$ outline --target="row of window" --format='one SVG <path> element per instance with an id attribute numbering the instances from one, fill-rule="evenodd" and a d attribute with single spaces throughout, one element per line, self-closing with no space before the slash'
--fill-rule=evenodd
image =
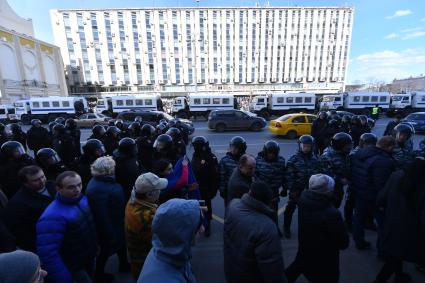
<path id="1" fill-rule="evenodd" d="M 116 105 L 119 106 L 138 106 L 142 106 L 144 105 L 149 106 L 153 105 L 153 103 L 152 99 L 134 99 L 136 100 L 130 99 L 132 100 L 116 100 Z"/>
<path id="2" fill-rule="evenodd" d="M 195 98 L 194 100 L 194 104 L 197 105 L 203 104 L 206 105 L 210 105 L 212 100 L 212 104 L 214 105 L 223 104 L 230 104 L 230 99 L 228 98 L 203 98 L 201 101 L 201 98 Z M 201 102 L 202 100 L 202 104 Z"/>
<path id="3" fill-rule="evenodd" d="M 33 101 L 35 102 L 32 102 L 32 108 L 42 108 L 55 107 L 59 108 L 61 104 L 65 108 L 70 107 L 70 102 L 68 101 L 41 101 L 41 103 L 37 101 Z"/>
<path id="4" fill-rule="evenodd" d="M 354 96 L 353 98 L 353 102 L 378 102 L 379 99 L 379 102 L 386 102 L 387 100 L 387 96 Z"/>

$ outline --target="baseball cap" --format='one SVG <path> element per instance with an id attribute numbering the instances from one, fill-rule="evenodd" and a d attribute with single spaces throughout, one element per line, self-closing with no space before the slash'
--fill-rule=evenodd
<path id="1" fill-rule="evenodd" d="M 137 178 L 135 184 L 134 188 L 136 193 L 141 194 L 147 193 L 156 190 L 161 190 L 166 188 L 168 184 L 168 180 L 164 178 L 160 178 L 156 175 L 152 173 L 149 172 L 141 175 Z"/>

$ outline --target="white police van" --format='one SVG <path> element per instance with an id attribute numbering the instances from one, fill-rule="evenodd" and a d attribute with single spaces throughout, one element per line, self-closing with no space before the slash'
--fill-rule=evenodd
<path id="1" fill-rule="evenodd" d="M 321 100 L 320 107 L 321 110 L 344 110 L 359 114 L 370 114 L 373 107 L 378 106 L 381 111 L 385 111 L 389 109 L 390 105 L 390 100 L 391 96 L 389 92 L 362 92 L 358 91 L 356 92 L 346 92 L 342 94 L 330 95 L 324 95 Z"/>
<path id="2" fill-rule="evenodd" d="M 51 96 L 49 97 L 36 97 L 25 100 L 17 100 L 14 104 L 18 118 L 25 124 L 29 124 L 32 119 L 40 119 L 44 123 L 52 121 L 58 117 L 69 118 L 74 118 L 79 116 L 87 111 L 88 107 L 86 99 L 84 97 L 60 96 Z"/>
<path id="3" fill-rule="evenodd" d="M 163 105 L 160 94 L 137 94 L 135 95 L 120 95 L 107 97 L 103 98 L 99 98 L 97 104 L 96 108 L 96 112 L 99 113 L 111 116 L 118 113 L 125 111 L 132 110 L 156 110 L 163 111 Z"/>
<path id="4" fill-rule="evenodd" d="M 18 118 L 15 112 L 15 108 L 11 105 L 6 105 L 2 104 L 1 106 L 0 104 L 0 122 L 3 123 L 7 123 L 9 122 L 18 120 Z"/>
<path id="5" fill-rule="evenodd" d="M 188 97 L 177 97 L 173 100 L 172 107 L 172 114 L 179 118 L 187 119 L 193 116 L 203 116 L 208 118 L 209 113 L 213 110 L 226 110 L 237 109 L 238 104 L 233 94 L 223 93 L 220 94 L 216 93 L 190 93 Z"/>
<path id="6" fill-rule="evenodd" d="M 397 93 L 391 95 L 391 101 L 389 110 L 386 112 L 390 115 L 393 115 L 397 113 L 408 114 L 412 112 L 425 111 L 425 91 L 412 91 L 414 92 Z"/>
<path id="7" fill-rule="evenodd" d="M 316 97 L 315 93 L 307 93 L 303 92 L 297 93 L 292 93 L 279 92 L 275 93 L 268 93 L 254 96 L 251 102 L 250 107 L 250 111 L 267 120 L 272 115 L 283 115 L 289 113 L 302 111 L 303 112 L 314 112 L 316 103 Z"/>

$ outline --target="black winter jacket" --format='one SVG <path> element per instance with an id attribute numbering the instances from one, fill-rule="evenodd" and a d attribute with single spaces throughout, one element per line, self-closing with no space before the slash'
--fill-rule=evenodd
<path id="1" fill-rule="evenodd" d="M 284 275 L 284 266 L 281 243 L 278 228 L 276 224 L 276 212 L 265 204 L 253 198 L 249 194 L 245 194 L 241 199 L 235 199 L 229 204 L 226 219 L 224 225 L 224 267 L 226 279 L 228 283 L 260 283 L 264 282 L 277 283 L 282 283 L 287 281 Z"/>

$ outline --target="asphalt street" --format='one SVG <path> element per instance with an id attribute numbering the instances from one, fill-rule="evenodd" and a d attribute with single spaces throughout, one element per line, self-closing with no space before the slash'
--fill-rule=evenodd
<path id="1" fill-rule="evenodd" d="M 222 236 L 223 228 L 224 209 L 223 200 L 217 195 L 213 202 L 213 208 L 214 220 L 212 223 L 212 235 L 208 238 L 201 237 L 192 249 L 193 255 L 192 263 L 198 282 L 205 283 L 214 283 L 225 282 L 223 270 Z M 208 138 L 212 149 L 219 159 L 224 156 L 228 148 L 230 139 L 234 136 L 239 135 L 246 139 L 248 146 L 247 153 L 255 155 L 261 150 L 265 141 L 272 139 L 278 141 L 281 147 L 281 154 L 286 160 L 297 150 L 297 144 L 296 140 L 289 140 L 273 136 L 265 129 L 259 132 L 242 132 L 238 131 L 232 132 L 216 133 L 208 129 L 205 121 L 194 121 L 195 131 L 194 135 L 202 135 Z M 382 265 L 381 261 L 377 259 L 375 249 L 364 251 L 358 251 L 351 240 L 350 247 L 341 253 L 341 275 L 340 283 L 355 283 L 372 282 Z M 285 239 L 282 240 L 282 249 L 286 267 L 292 262 L 297 252 L 297 213 L 296 211 L 292 225 L 293 238 L 289 240 Z M 134 282 L 129 274 L 118 273 L 117 261 L 116 257 L 112 257 L 108 263 L 107 268 L 108 271 L 115 274 L 116 278 L 114 282 Z M 405 264 L 405 270 L 413 276 L 413 282 L 425 282 L 425 274 L 418 272 L 412 264 Z M 387 118 L 378 120 L 373 132 L 379 136 L 383 134 L 386 124 L 391 120 Z M 281 197 L 279 213 L 279 226 L 282 227 L 283 221 L 283 212 L 287 199 Z M 371 231 L 367 231 L 367 241 L 376 242 L 376 233 Z M 419 143 L 425 136 L 416 135 L 413 137 L 415 148 L 417 148 Z M 89 129 L 82 129 L 82 141 L 86 140 L 90 133 Z M 297 282 L 301 283 L 308 282 L 304 277 L 300 277 Z M 188 153 L 191 158 L 191 150 L 188 146 Z"/>

